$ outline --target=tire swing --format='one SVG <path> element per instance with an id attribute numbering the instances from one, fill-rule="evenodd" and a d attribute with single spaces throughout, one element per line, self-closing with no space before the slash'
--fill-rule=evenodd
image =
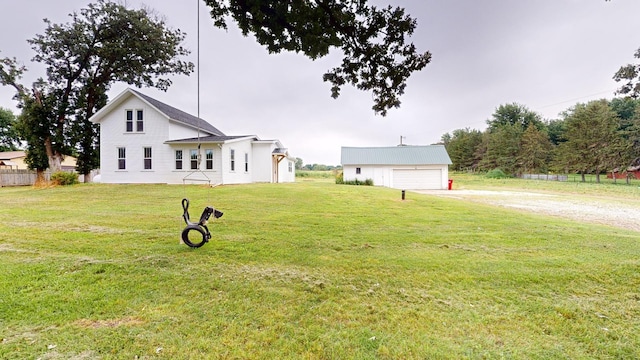
<path id="1" fill-rule="evenodd" d="M 189 205 L 189 201 L 186 197 L 182 199 L 183 214 L 183 218 L 187 226 L 183 230 L 181 236 L 182 241 L 191 248 L 198 248 L 202 246 L 211 239 L 211 234 L 208 229 L 207 224 L 211 216 L 215 218 L 219 218 L 224 214 L 211 206 L 206 206 L 203 211 L 198 222 L 192 222 L 188 211 Z M 196 68 L 197 72 L 197 116 L 198 120 L 197 127 L 197 137 L 198 143 L 197 147 L 196 170 L 192 172 L 183 178 L 183 185 L 191 181 L 204 181 L 211 187 L 211 181 L 207 175 L 200 168 L 201 159 L 200 124 L 200 89 L 199 60 L 200 56 L 199 51 L 200 36 L 199 31 L 199 0 L 198 3 L 198 26 L 198 39 L 197 64 Z M 194 176 L 197 172 L 203 177 Z"/>
<path id="2" fill-rule="evenodd" d="M 182 201 L 183 211 L 184 209 L 183 216 L 184 220 L 187 225 L 182 232 L 181 237 L 183 242 L 191 248 L 198 248 L 202 246 L 211 239 L 211 235 L 207 226 L 209 220 L 212 214 L 214 218 L 219 218 L 224 214 L 210 206 L 206 206 L 203 211 L 198 222 L 191 222 L 188 210 L 189 206 L 189 200 L 185 198 Z M 188 234 L 193 231 L 194 231 L 201 235 L 201 240 L 196 240 L 199 236 L 193 237 Z"/>

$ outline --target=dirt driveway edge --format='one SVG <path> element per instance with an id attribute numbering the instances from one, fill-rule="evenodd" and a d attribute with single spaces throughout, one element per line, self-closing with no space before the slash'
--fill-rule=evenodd
<path id="1" fill-rule="evenodd" d="M 636 205 L 628 202 L 621 203 L 614 200 L 583 196 L 576 196 L 564 194 L 554 194 L 518 191 L 468 190 L 462 189 L 460 190 L 420 190 L 414 192 L 430 195 L 488 204 L 509 208 L 555 216 L 579 221 L 606 225 L 640 232 L 640 204 Z"/>

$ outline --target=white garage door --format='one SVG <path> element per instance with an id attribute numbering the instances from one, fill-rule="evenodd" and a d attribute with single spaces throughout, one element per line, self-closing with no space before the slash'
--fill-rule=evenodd
<path id="1" fill-rule="evenodd" d="M 430 169 L 393 169 L 393 188 L 409 190 L 410 189 L 416 190 L 417 189 L 442 189 L 441 181 L 442 177 L 442 170 Z"/>

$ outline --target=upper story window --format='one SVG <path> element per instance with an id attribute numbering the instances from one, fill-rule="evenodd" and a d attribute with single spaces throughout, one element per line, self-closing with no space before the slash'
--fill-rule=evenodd
<path id="1" fill-rule="evenodd" d="M 126 132 L 134 132 L 134 112 L 135 114 L 135 132 L 144 132 L 144 115 L 143 110 L 126 110 Z"/>
<path id="2" fill-rule="evenodd" d="M 231 171 L 235 171 L 235 151 L 234 149 L 230 149 L 230 169 Z"/>
<path id="3" fill-rule="evenodd" d="M 208 170 L 212 170 L 213 168 L 213 149 L 205 149 L 205 168 Z"/>
<path id="4" fill-rule="evenodd" d="M 143 110 L 136 110 L 136 115 L 137 113 L 136 120 L 136 131 L 139 132 L 143 132 L 144 130 L 144 122 Z"/>
<path id="5" fill-rule="evenodd" d="M 117 150 L 118 158 L 118 169 L 121 170 L 125 170 L 126 168 L 126 148 L 122 147 L 118 147 Z"/>
<path id="6" fill-rule="evenodd" d="M 126 132 L 133 132 L 133 110 L 126 110 Z"/>

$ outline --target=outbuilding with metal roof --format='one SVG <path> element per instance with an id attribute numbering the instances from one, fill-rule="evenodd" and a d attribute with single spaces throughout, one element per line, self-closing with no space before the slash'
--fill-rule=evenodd
<path id="1" fill-rule="evenodd" d="M 448 167 L 452 162 L 444 146 L 440 145 L 412 146 L 407 145 L 388 147 L 341 147 L 341 162 L 343 169 L 343 177 L 345 181 L 357 180 L 361 181 L 372 180 L 374 185 L 406 190 L 443 189 L 448 189 Z"/>

